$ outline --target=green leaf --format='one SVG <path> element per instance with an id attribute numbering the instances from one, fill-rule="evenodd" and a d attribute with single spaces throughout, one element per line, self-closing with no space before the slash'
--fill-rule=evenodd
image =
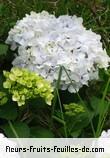
<path id="1" fill-rule="evenodd" d="M 73 138 L 77 138 L 81 133 L 81 130 L 77 130 L 72 132 L 71 131 L 71 135 Z"/>
<path id="2" fill-rule="evenodd" d="M 0 57 L 2 55 L 6 55 L 7 54 L 8 46 L 4 44 L 0 44 Z"/>
<path id="3" fill-rule="evenodd" d="M 53 119 L 62 124 L 65 125 L 65 122 L 60 118 L 54 115 L 53 116 L 52 115 Z"/>
<path id="4" fill-rule="evenodd" d="M 75 116 L 70 117 L 66 116 L 65 118 L 67 127 L 69 133 L 72 133 L 79 130 L 83 129 L 88 126 L 93 117 L 93 112 L 89 111 L 87 112 L 86 112 L 79 114 Z"/>
<path id="5" fill-rule="evenodd" d="M 31 111 L 36 114 L 38 111 L 38 110 L 46 107 L 46 103 L 45 102 L 42 98 L 38 97 L 34 99 L 30 99 L 28 102 L 28 103 L 30 106 Z"/>
<path id="6" fill-rule="evenodd" d="M 0 73 L 0 90 L 3 90 L 3 78 L 4 78 L 2 73 Z"/>
<path id="7" fill-rule="evenodd" d="M 1 106 L 0 107 L 0 118 L 10 120 L 15 120 L 17 116 L 18 112 L 17 111 L 17 107 L 14 103 L 10 103 L 8 101 L 5 105 Z"/>
<path id="8" fill-rule="evenodd" d="M 32 127 L 31 130 L 31 136 L 35 138 L 53 138 L 54 136 L 52 132 L 50 130 L 42 128 L 43 127 Z"/>
<path id="9" fill-rule="evenodd" d="M 103 102 L 103 104 L 105 105 L 101 106 L 102 99 L 98 98 L 94 96 L 94 97 L 91 98 L 90 102 L 93 109 L 94 110 L 94 114 L 97 115 L 101 112 L 105 110 L 105 109 L 108 105 L 106 101 Z"/>
<path id="10" fill-rule="evenodd" d="M 110 0 L 105 0 L 105 3 L 108 5 L 110 5 Z"/>
<path id="11" fill-rule="evenodd" d="M 20 138 L 29 138 L 30 134 L 30 130 L 27 124 L 26 124 L 22 122 L 13 122 L 15 123 L 10 123 L 3 126 L 2 127 L 2 128 L 7 136 L 11 138 L 19 137 Z"/>
<path id="12" fill-rule="evenodd" d="M 2 2 L 0 5 L 0 16 L 4 15 L 3 14 L 3 11 L 4 5 Z"/>

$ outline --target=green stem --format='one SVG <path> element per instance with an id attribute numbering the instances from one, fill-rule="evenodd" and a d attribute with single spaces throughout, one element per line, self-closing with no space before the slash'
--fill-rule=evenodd
<path id="1" fill-rule="evenodd" d="M 62 106 L 59 94 L 58 89 L 57 90 L 57 94 L 60 107 L 61 112 L 61 116 L 64 123 L 65 121 L 64 125 L 64 129 L 66 139 L 68 137 L 67 134 L 67 130 L 66 123 L 64 118 Z"/>
<path id="2" fill-rule="evenodd" d="M 60 67 L 59 71 L 58 80 L 56 82 L 54 93 L 54 98 L 52 108 L 51 115 L 50 128 L 51 129 L 53 125 L 53 117 L 56 103 L 57 99 L 57 89 L 59 89 L 60 83 L 62 72 L 62 67 Z"/>
<path id="3" fill-rule="evenodd" d="M 104 91 L 103 94 L 100 106 L 102 107 L 102 110 L 99 115 L 99 119 L 97 128 L 96 135 L 98 138 L 100 136 L 101 130 L 100 128 L 102 128 L 102 123 L 105 116 L 104 116 L 108 109 L 107 107 L 107 109 L 103 111 L 104 107 L 103 109 L 104 103 L 105 97 L 106 97 L 109 86 L 110 82 L 110 76 L 108 80 Z"/>
<path id="4" fill-rule="evenodd" d="M 64 125 L 65 123 L 63 120 L 56 116 L 53 116 L 53 119 L 60 123 Z"/>
<path id="5" fill-rule="evenodd" d="M 100 136 L 105 122 L 105 120 L 107 116 L 108 113 L 109 103 L 106 111 L 104 114 L 102 122 L 100 127 L 99 136 Z"/>
<path id="6" fill-rule="evenodd" d="M 89 117 L 89 115 L 90 115 L 88 110 L 84 102 L 78 93 L 77 90 L 75 90 L 78 97 L 80 101 L 84 107 L 87 113 L 88 113 L 88 117 L 90 121 L 91 126 L 94 137 L 96 137 L 96 135 L 94 127 L 92 121 Z M 70 77 L 65 67 L 63 66 L 64 71 L 66 72 L 67 76 L 69 79 L 74 89 L 74 87 L 73 82 Z"/>
<path id="7" fill-rule="evenodd" d="M 23 146 L 16 131 L 11 121 L 8 121 L 8 123 L 12 131 L 16 138 L 17 143 L 21 146 L 20 147 L 24 148 L 23 147 Z M 23 152 L 22 157 L 22 158 L 26 158 L 25 154 Z"/>
<path id="8" fill-rule="evenodd" d="M 16 138 L 20 138 L 19 137 L 11 121 L 8 121 L 8 123 L 12 131 Z"/>

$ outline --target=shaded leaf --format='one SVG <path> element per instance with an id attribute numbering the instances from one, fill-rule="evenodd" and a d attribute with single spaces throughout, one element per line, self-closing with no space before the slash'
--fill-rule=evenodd
<path id="1" fill-rule="evenodd" d="M 91 98 L 90 102 L 93 109 L 94 110 L 94 113 L 96 115 L 100 113 L 105 110 L 107 107 L 108 106 L 108 103 L 105 101 L 103 102 L 103 104 L 102 104 L 102 99 L 98 98 L 94 96 L 94 97 Z M 102 105 L 101 104 L 102 104 Z"/>
<path id="2" fill-rule="evenodd" d="M 14 103 L 10 103 L 8 101 L 5 105 L 1 106 L 0 107 L 0 118 L 10 120 L 15 120 L 17 116 L 18 112 L 17 111 L 17 107 Z"/>
<path id="3" fill-rule="evenodd" d="M 26 124 L 22 122 L 14 122 L 13 124 L 12 122 L 13 129 L 11 128 L 9 124 L 7 124 L 3 126 L 2 127 L 2 128 L 7 136 L 11 138 L 15 138 L 16 137 L 15 132 L 19 138 L 28 138 L 30 134 L 30 130 L 27 124 Z"/>
<path id="4" fill-rule="evenodd" d="M 8 46 L 4 44 L 0 44 L 0 55 L 6 55 L 8 48 Z"/>
<path id="5" fill-rule="evenodd" d="M 52 132 L 50 130 L 42 128 L 43 127 L 32 127 L 31 130 L 31 136 L 35 138 L 53 138 L 54 136 Z"/>

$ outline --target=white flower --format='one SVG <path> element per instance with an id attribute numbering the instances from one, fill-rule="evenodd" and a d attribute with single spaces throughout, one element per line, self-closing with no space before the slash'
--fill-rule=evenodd
<path id="1" fill-rule="evenodd" d="M 83 22 L 82 18 L 79 18 L 75 16 L 70 16 L 66 15 L 60 16 L 57 18 L 53 15 L 52 15 L 45 11 L 38 13 L 32 12 L 21 20 L 17 22 L 13 29 L 10 30 L 9 35 L 6 41 L 7 44 L 10 44 L 13 50 L 18 47 L 18 54 L 15 58 L 13 62 L 13 66 L 24 67 L 30 70 L 38 73 L 45 78 L 51 81 L 53 85 L 58 78 L 60 66 L 64 66 L 71 79 L 71 82 L 64 70 L 62 71 L 62 75 L 60 85 L 60 89 L 64 90 L 68 89 L 71 92 L 75 92 L 79 90 L 83 85 L 88 85 L 88 81 L 98 79 L 98 69 L 101 68 L 107 69 L 109 65 L 110 59 L 107 54 L 105 50 L 103 50 L 100 36 L 90 30 L 86 30 L 82 23 Z M 73 86 L 71 83 L 72 80 Z"/>
<path id="2" fill-rule="evenodd" d="M 110 129 L 106 130 L 108 131 L 102 131 L 101 135 L 97 140 L 97 147 L 100 148 L 104 148 L 104 152 L 100 153 L 101 152 L 96 152 L 95 158 L 110 158 Z"/>
<path id="3" fill-rule="evenodd" d="M 102 131 L 100 138 L 110 138 L 110 129 L 106 130 L 108 131 Z"/>
<path id="4" fill-rule="evenodd" d="M 20 158 L 19 154 L 15 152 L 6 152 L 6 146 L 9 146 L 11 148 L 15 148 L 16 147 L 16 143 L 13 141 L 12 141 L 4 136 L 1 132 L 0 134 L 0 158 Z"/>

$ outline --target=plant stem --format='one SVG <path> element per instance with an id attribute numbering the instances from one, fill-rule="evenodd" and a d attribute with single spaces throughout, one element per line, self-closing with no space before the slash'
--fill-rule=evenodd
<path id="1" fill-rule="evenodd" d="M 101 133 L 101 129 L 103 128 L 102 123 L 105 118 L 104 118 L 106 113 L 108 110 L 108 109 L 107 107 L 104 111 L 103 105 L 104 107 L 104 101 L 106 97 L 109 86 L 110 82 L 110 76 L 109 78 L 106 85 L 105 89 L 103 93 L 102 99 L 100 105 L 102 108 L 102 110 L 99 115 L 99 119 L 96 133 L 96 136 L 99 137 Z M 108 107 L 109 107 L 109 106 L 108 105 Z"/>
<path id="2" fill-rule="evenodd" d="M 12 131 L 16 138 L 20 138 L 19 137 L 11 121 L 8 121 L 8 123 Z"/>
<path id="3" fill-rule="evenodd" d="M 56 84 L 54 92 L 54 98 L 52 108 L 51 117 L 50 128 L 52 128 L 53 124 L 53 117 L 56 103 L 57 99 L 57 89 L 59 89 L 60 83 L 62 72 L 62 67 L 60 67 L 58 77 L 58 81 L 57 79 Z"/>
<path id="4" fill-rule="evenodd" d="M 16 138 L 17 143 L 21 146 L 20 147 L 24 148 L 23 147 L 23 145 L 19 138 L 19 137 L 11 121 L 8 121 L 8 123 L 12 131 Z M 22 158 L 26 158 L 25 154 L 23 152 L 22 157 Z"/>
<path id="5" fill-rule="evenodd" d="M 88 114 L 88 118 L 89 118 L 92 130 L 94 137 L 96 137 L 96 135 L 94 127 L 92 121 L 89 117 L 89 112 L 84 102 L 78 93 L 77 90 L 75 90 L 78 97 L 85 109 Z M 74 89 L 73 82 L 70 77 L 65 67 L 63 66 L 64 71 L 66 72 L 67 76 L 69 79 Z"/>
<path id="6" fill-rule="evenodd" d="M 62 119 L 64 123 L 65 121 L 64 125 L 64 129 L 66 139 L 68 136 L 67 135 L 67 131 L 66 124 L 63 113 L 62 106 L 59 94 L 59 93 L 57 88 L 57 94 L 60 107 Z"/>

